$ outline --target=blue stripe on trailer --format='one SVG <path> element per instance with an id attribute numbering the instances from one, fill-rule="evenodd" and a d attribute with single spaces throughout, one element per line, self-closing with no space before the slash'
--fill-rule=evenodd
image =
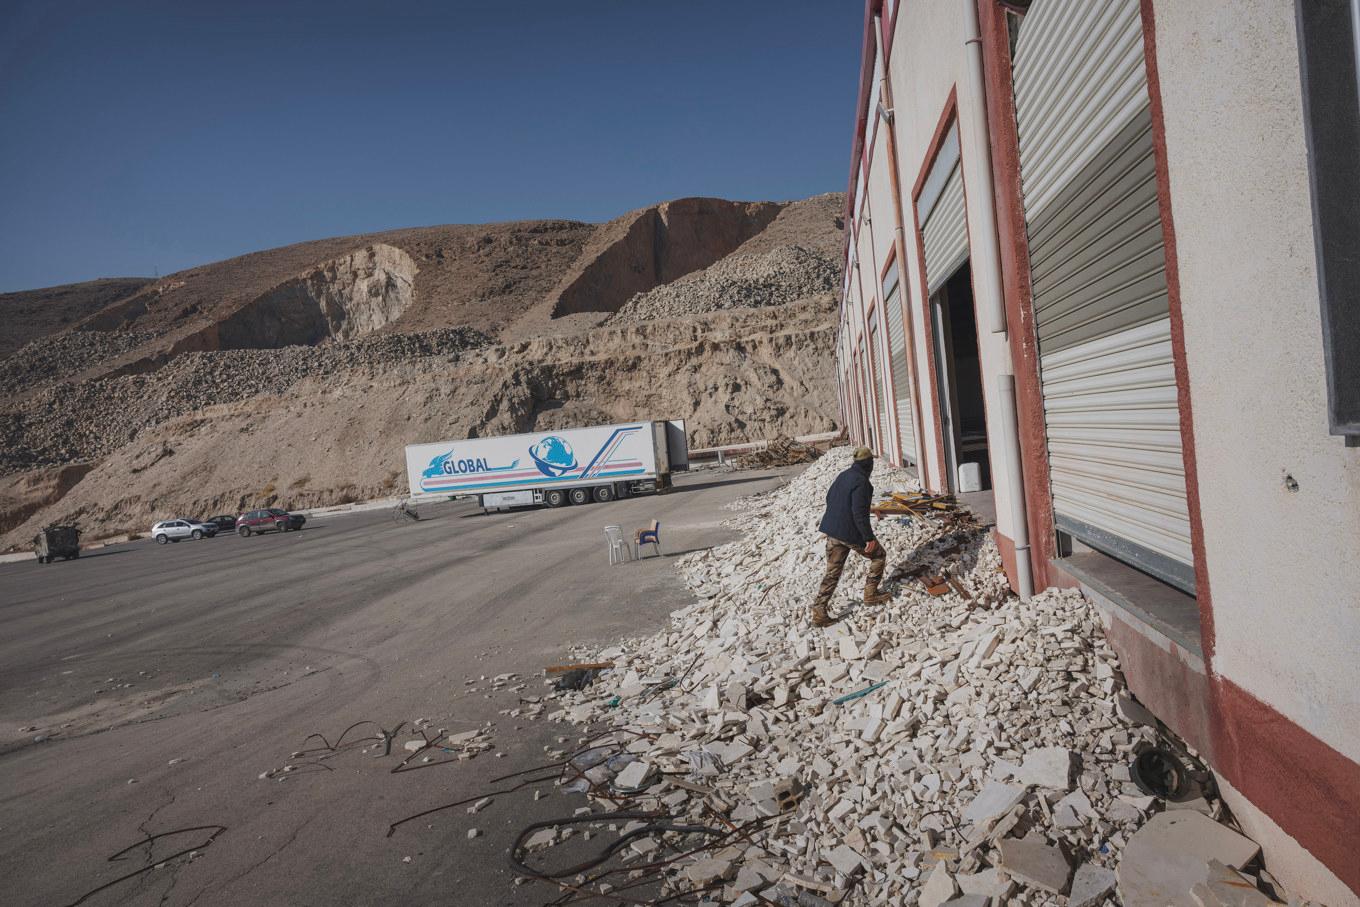
<path id="1" fill-rule="evenodd" d="M 427 488 L 422 482 L 422 490 L 428 493 L 458 491 L 475 488 L 496 487 L 514 487 L 502 482 L 488 482 L 475 484 L 454 486 L 442 488 L 435 487 Z M 601 473 L 591 478 L 608 478 L 646 473 L 646 469 L 634 469 L 636 470 L 619 471 L 607 473 Z M 550 478 L 532 479 L 515 482 L 514 485 L 522 485 L 552 483 L 560 483 L 563 478 Z"/>

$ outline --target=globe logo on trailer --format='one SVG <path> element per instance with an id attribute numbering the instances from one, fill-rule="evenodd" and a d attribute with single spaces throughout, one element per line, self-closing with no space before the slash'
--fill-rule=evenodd
<path id="1" fill-rule="evenodd" d="M 577 467 L 576 458 L 570 444 L 562 438 L 555 436 L 547 436 L 529 449 L 529 454 L 542 474 L 551 477 L 561 477 Z"/>

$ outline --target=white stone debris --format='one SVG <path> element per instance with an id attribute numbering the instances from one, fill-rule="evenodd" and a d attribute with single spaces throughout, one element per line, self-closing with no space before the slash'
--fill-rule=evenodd
<path id="1" fill-rule="evenodd" d="M 1066 904 L 1070 885 L 1074 903 L 1093 905 L 1111 897 L 1113 870 L 1126 887 L 1120 852 L 1134 850 L 1153 804 L 1130 782 L 1127 768 L 1138 747 L 1158 740 L 1155 723 L 1126 693 L 1118 663 L 1094 609 L 1075 591 L 1046 590 L 1023 603 L 1008 590 L 998 551 L 988 535 L 952 520 L 879 519 L 874 529 L 889 553 L 888 604 L 870 607 L 861 603 L 866 561 L 852 555 L 830 609 L 837 622 L 829 629 L 812 629 L 807 614 L 825 565 L 818 525 L 830 481 L 850 463 L 847 448 L 832 450 L 779 490 L 739 502 L 728 525 L 740 540 L 679 559 L 679 570 L 698 601 L 674 613 L 667 629 L 599 651 L 579 648 L 572 657 L 615 664 L 583 690 L 550 693 L 558 708 L 546 717 L 612 730 L 614 747 L 585 751 L 572 760 L 583 776 L 564 789 L 598 795 L 597 804 L 617 810 L 620 790 L 640 809 L 664 811 L 679 821 L 713 826 L 715 814 L 753 832 L 674 862 L 666 879 L 671 891 L 690 891 L 700 879 L 721 887 L 706 895 L 721 903 L 833 903 L 858 905 L 973 903 Z M 1194 883 L 1209 885 L 1208 857 L 1239 869 L 1245 848 L 1220 848 L 1197 859 L 1200 873 L 1184 887 L 1187 906 Z M 872 478 L 879 492 L 918 488 L 908 473 L 880 466 Z M 1201 820 L 1233 838 L 1241 837 L 1194 810 L 1158 814 L 1147 824 Z M 932 597 L 917 577 L 947 571 L 960 588 Z M 1124 893 L 1124 905 L 1150 903 Z"/>
<path id="2" fill-rule="evenodd" d="M 1240 869 L 1259 854 L 1260 848 L 1253 841 L 1194 810 L 1176 810 L 1160 813 L 1147 822 L 1129 841 L 1117 871 L 1120 896 L 1125 907 L 1200 907 L 1195 895 L 1196 886 L 1210 882 L 1214 862 L 1233 869 Z"/>

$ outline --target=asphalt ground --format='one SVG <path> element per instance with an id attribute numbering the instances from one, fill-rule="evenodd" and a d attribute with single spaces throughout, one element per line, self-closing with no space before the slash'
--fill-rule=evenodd
<path id="1" fill-rule="evenodd" d="M 386 510 L 313 519 L 301 532 L 156 545 L 148 540 L 91 551 L 73 562 L 0 564 L 0 904 L 312 905 L 434 902 L 463 905 L 544 905 L 559 893 L 537 883 L 516 885 L 505 853 L 526 823 L 570 814 L 583 802 L 544 782 L 501 797 L 475 816 L 460 805 L 405 824 L 388 836 L 389 824 L 412 814 L 513 784 L 493 779 L 550 762 L 543 749 L 575 745 L 581 730 L 502 714 L 542 691 L 542 667 L 569 659 L 568 646 L 650 632 L 691 600 L 673 569 L 673 557 L 730 540 L 725 503 L 781 484 L 792 471 L 690 473 L 672 493 L 585 506 L 485 514 L 463 501 L 422 508 L 420 522 L 394 523 Z M 437 750 L 393 774 L 414 721 L 456 733 L 493 721 L 494 750 L 463 762 Z M 602 526 L 618 523 L 628 534 L 654 517 L 661 520 L 664 556 L 608 567 Z M 328 759 L 291 757 L 363 720 L 390 730 L 405 721 L 390 756 L 353 746 Z M 490 678 L 514 671 L 530 681 L 526 691 L 491 690 Z M 291 763 L 301 768 L 261 779 Z"/>

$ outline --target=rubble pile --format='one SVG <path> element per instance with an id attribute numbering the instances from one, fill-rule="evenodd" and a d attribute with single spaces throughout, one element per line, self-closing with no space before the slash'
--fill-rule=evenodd
<path id="1" fill-rule="evenodd" d="M 97 459 L 136 437 L 140 430 L 210 406 L 238 402 L 259 396 L 282 393 L 303 379 L 328 377 L 343 371 L 378 369 L 420 359 L 451 358 L 490 343 L 486 335 L 468 328 L 450 328 L 409 334 L 378 334 L 314 346 L 293 346 L 276 349 L 249 349 L 184 353 L 157 371 L 100 380 L 58 384 L 0 411 L 0 475 L 73 461 Z"/>
<path id="2" fill-rule="evenodd" d="M 1091 607 L 1077 592 L 1050 590 L 1022 603 L 1007 590 L 995 544 L 978 532 L 902 518 L 879 521 L 876 531 L 889 552 L 891 603 L 875 608 L 857 604 L 866 562 L 853 556 L 830 611 L 843 619 L 826 631 L 810 629 L 805 614 L 823 572 L 818 524 L 824 491 L 850 458 L 843 447 L 825 455 L 785 488 L 753 500 L 731 524 L 742 540 L 683 559 L 680 568 L 699 601 L 675 614 L 667 631 L 580 656 L 616 666 L 581 693 L 564 694 L 558 718 L 609 729 L 616 748 L 588 750 L 591 779 L 610 808 L 657 809 L 679 822 L 738 829 L 741 837 L 666 864 L 666 885 L 674 892 L 701 889 L 717 904 L 918 904 L 1063 903 L 1085 907 L 1111 898 L 1119 856 L 1158 802 L 1129 782 L 1134 747 L 1155 740 L 1157 732 L 1128 719 L 1140 709 L 1124 692 L 1119 666 Z M 907 578 L 920 567 L 957 576 L 959 584 L 935 596 Z M 879 491 L 916 488 L 906 473 L 880 469 L 873 478 Z M 1215 815 L 1221 807 L 1203 798 L 1194 805 Z"/>
<path id="3" fill-rule="evenodd" d="M 815 447 L 786 437 L 781 437 L 771 441 L 763 448 L 746 453 L 734 458 L 733 463 L 736 468 L 749 469 L 771 468 L 811 463 L 822 455 L 822 451 Z"/>
<path id="4" fill-rule="evenodd" d="M 839 284 L 840 269 L 833 256 L 798 245 L 783 245 L 765 252 L 732 254 L 709 267 L 643 293 L 636 294 L 611 317 L 611 323 L 683 317 L 726 309 L 774 306 L 833 292 Z"/>
<path id="5" fill-rule="evenodd" d="M 70 331 L 33 340 L 9 356 L 0 360 L 0 397 L 11 398 L 21 393 L 62 381 L 94 365 L 127 353 L 155 339 L 158 335 L 153 332 L 93 331 Z"/>

